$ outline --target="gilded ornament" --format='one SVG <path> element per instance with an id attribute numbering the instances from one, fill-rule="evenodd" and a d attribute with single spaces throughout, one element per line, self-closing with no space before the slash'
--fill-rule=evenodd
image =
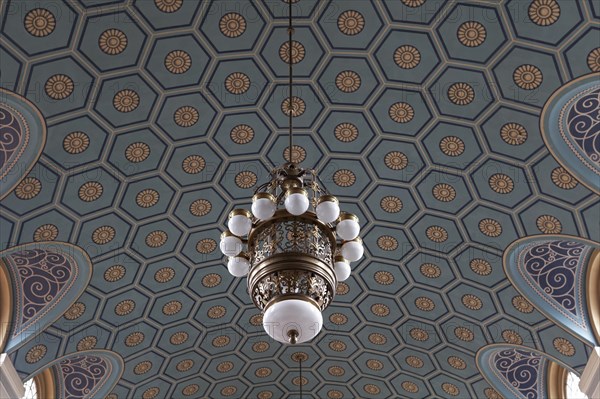
<path id="1" fill-rule="evenodd" d="M 181 331 L 173 334 L 170 338 L 170 343 L 174 345 L 180 345 L 184 343 L 189 339 L 189 335 L 187 332 Z"/>
<path id="2" fill-rule="evenodd" d="M 421 368 L 425 365 L 424 364 L 423 360 L 416 356 L 410 356 L 406 357 L 405 361 L 410 367 L 417 368 Z"/>
<path id="3" fill-rule="evenodd" d="M 467 294 L 462 296 L 461 301 L 466 308 L 470 310 L 480 310 L 483 306 L 482 300 L 476 296 L 471 294 Z"/>
<path id="4" fill-rule="evenodd" d="M 56 26 L 56 20 L 54 15 L 49 10 L 42 8 L 36 8 L 27 13 L 24 19 L 24 24 L 25 28 L 30 35 L 37 37 L 44 37 L 50 35 L 54 30 Z"/>
<path id="5" fill-rule="evenodd" d="M 425 5 L 426 0 L 401 0 L 404 5 L 408 7 L 415 8 L 422 6 L 424 3 Z"/>
<path id="6" fill-rule="evenodd" d="M 250 126 L 245 124 L 241 124 L 236 126 L 231 130 L 230 135 L 231 140 L 235 143 L 241 145 L 249 143 L 253 140 L 255 134 L 254 129 Z"/>
<path id="7" fill-rule="evenodd" d="M 179 10 L 183 4 L 183 0 L 154 0 L 155 5 L 161 12 L 166 13 L 173 13 Z"/>
<path id="8" fill-rule="evenodd" d="M 37 362 L 41 360 L 45 356 L 47 352 L 47 348 L 46 346 L 42 344 L 38 344 L 29 349 L 25 356 L 25 359 L 27 363 L 32 364 Z"/>
<path id="9" fill-rule="evenodd" d="M 216 249 L 217 245 L 216 241 L 213 239 L 208 238 L 206 239 L 202 239 L 197 243 L 196 247 L 196 251 L 203 254 L 207 254 L 212 252 Z"/>
<path id="10" fill-rule="evenodd" d="M 50 77 L 46 82 L 45 87 L 45 91 L 48 96 L 49 97 L 55 100 L 61 100 L 66 98 L 70 96 L 74 89 L 74 85 L 73 81 L 69 76 L 62 74 L 57 74 Z"/>
<path id="11" fill-rule="evenodd" d="M 423 341 L 427 341 L 429 338 L 429 333 L 423 329 L 419 328 L 412 328 L 409 332 L 410 336 L 415 340 L 423 342 Z"/>
<path id="12" fill-rule="evenodd" d="M 333 350 L 333 351 L 340 352 L 344 351 L 347 349 L 347 345 L 342 341 L 338 340 L 332 340 L 329 344 L 329 348 Z"/>
<path id="13" fill-rule="evenodd" d="M 68 320 L 74 320 L 82 316 L 86 309 L 86 305 L 81 302 L 76 302 L 63 314 L 64 318 Z"/>
<path id="14" fill-rule="evenodd" d="M 125 154 L 126 159 L 130 162 L 135 163 L 143 162 L 145 160 L 149 157 L 151 151 L 149 146 L 145 143 L 141 142 L 134 142 L 126 147 Z"/>
<path id="15" fill-rule="evenodd" d="M 489 237 L 499 237 L 502 233 L 502 227 L 499 222 L 493 219 L 487 218 L 480 221 L 478 226 L 481 233 Z"/>
<path id="16" fill-rule="evenodd" d="M 343 398 L 343 394 L 341 391 L 335 390 L 329 390 L 327 394 L 328 398 L 331 399 L 341 399 Z"/>
<path id="17" fill-rule="evenodd" d="M 410 381 L 404 381 L 403 383 L 402 381 L 401 387 L 406 391 L 410 393 L 415 393 L 419 391 L 419 390 L 418 386 L 414 383 Z"/>
<path id="18" fill-rule="evenodd" d="M 99 245 L 104 245 L 110 242 L 115 238 L 116 232 L 114 228 L 110 226 L 102 226 L 95 229 L 92 234 L 92 241 Z"/>
<path id="19" fill-rule="evenodd" d="M 484 391 L 484 393 L 486 397 L 486 399 L 504 399 L 498 392 L 491 388 L 486 388 Z"/>
<path id="20" fill-rule="evenodd" d="M 466 342 L 470 342 L 474 340 L 474 332 L 469 329 L 465 327 L 456 327 L 454 330 L 454 335 L 460 340 Z"/>
<path id="21" fill-rule="evenodd" d="M 173 268 L 169 267 L 163 267 L 156 271 L 154 275 L 154 279 L 159 283 L 165 283 L 171 280 L 175 277 L 175 271 Z"/>
<path id="22" fill-rule="evenodd" d="M 200 388 L 198 384 L 190 384 L 183 388 L 182 393 L 185 396 L 189 396 L 193 395 L 198 392 Z"/>
<path id="23" fill-rule="evenodd" d="M 145 242 L 147 246 L 153 248 L 157 248 L 163 245 L 167 242 L 168 238 L 168 234 L 163 231 L 160 231 L 156 230 L 158 231 L 153 231 L 148 234 L 145 239 Z"/>
<path id="24" fill-rule="evenodd" d="M 474 21 L 468 21 L 460 25 L 457 32 L 457 36 L 460 43 L 468 47 L 476 47 L 481 45 L 485 41 L 487 33 L 485 27 L 481 23 Z"/>
<path id="25" fill-rule="evenodd" d="M 365 20 L 362 14 L 357 11 L 353 10 L 347 10 L 339 15 L 337 22 L 339 31 L 344 34 L 349 36 L 353 36 L 359 34 L 364 28 L 365 24 Z"/>
<path id="26" fill-rule="evenodd" d="M 345 370 L 341 367 L 337 366 L 332 366 L 328 368 L 328 373 L 333 376 L 335 377 L 339 377 L 344 375 L 345 374 Z"/>
<path id="27" fill-rule="evenodd" d="M 136 332 L 138 331 L 130 333 L 127 337 L 126 337 L 124 342 L 127 347 L 132 347 L 136 346 L 140 344 L 144 341 L 145 337 L 145 335 L 141 332 Z"/>
<path id="28" fill-rule="evenodd" d="M 539 231 L 544 234 L 557 234 L 561 233 L 562 229 L 562 225 L 560 221 L 556 217 L 549 215 L 543 215 L 538 217 L 536 221 L 536 225 Z"/>
<path id="29" fill-rule="evenodd" d="M 379 248 L 385 251 L 392 251 L 398 248 L 398 243 L 397 239 L 393 237 L 388 235 L 383 235 L 385 236 L 380 236 L 377 241 L 377 244 Z"/>
<path id="30" fill-rule="evenodd" d="M 372 395 L 379 395 L 381 391 L 381 390 L 377 385 L 371 384 L 368 384 L 364 385 L 363 389 L 367 394 Z"/>
<path id="31" fill-rule="evenodd" d="M 440 226 L 431 226 L 426 229 L 426 235 L 428 239 L 436 243 L 440 243 L 445 242 L 448 238 L 448 234 L 446 230 L 442 227 Z"/>
<path id="32" fill-rule="evenodd" d="M 347 93 L 351 93 L 356 91 L 360 88 L 361 84 L 361 78 L 356 72 L 352 71 L 341 71 L 336 77 L 335 83 L 337 88 L 341 91 Z"/>
<path id="33" fill-rule="evenodd" d="M 287 98 L 282 102 L 281 107 L 282 112 L 287 116 L 291 112 L 293 117 L 299 117 L 304 113 L 306 109 L 306 105 L 303 99 L 299 98 L 300 97 L 293 96 L 291 100 Z"/>
<path id="34" fill-rule="evenodd" d="M 139 363 L 134 367 L 134 373 L 137 375 L 141 375 L 147 373 L 152 367 L 152 363 L 149 361 L 143 361 Z"/>
<path id="35" fill-rule="evenodd" d="M 421 274 L 428 278 L 438 278 L 441 274 L 441 269 L 437 265 L 430 263 L 424 263 L 420 266 L 420 270 Z"/>
<path id="36" fill-rule="evenodd" d="M 375 315 L 380 317 L 384 317 L 389 315 L 390 311 L 389 307 L 383 304 L 378 303 L 371 306 L 371 312 Z"/>
<path id="37" fill-rule="evenodd" d="M 181 361 L 176 365 L 176 367 L 177 371 L 182 372 L 186 372 L 190 370 L 194 365 L 194 361 L 190 359 L 185 359 Z"/>
<path id="38" fill-rule="evenodd" d="M 402 45 L 395 50 L 394 55 L 394 61 L 399 68 L 404 69 L 412 69 L 419 65 L 421 59 L 421 55 L 419 51 L 416 47 L 409 45 Z"/>
<path id="39" fill-rule="evenodd" d="M 404 102 L 398 102 L 391 105 L 388 111 L 389 117 L 394 121 L 398 123 L 407 123 L 411 121 L 414 117 L 414 111 L 413 107 L 409 104 Z"/>
<path id="40" fill-rule="evenodd" d="M 190 174 L 197 174 L 204 170 L 205 166 L 206 166 L 206 162 L 202 156 L 196 155 L 191 155 L 187 157 L 182 161 L 182 168 L 185 173 Z"/>
<path id="41" fill-rule="evenodd" d="M 587 57 L 587 64 L 589 68 L 592 72 L 600 72 L 600 47 L 598 47 L 590 51 L 590 52 Z"/>
<path id="42" fill-rule="evenodd" d="M 293 377 L 292 383 L 293 385 L 298 386 L 302 385 L 303 386 L 308 384 L 308 379 L 305 377 L 299 378 L 301 377 L 295 377 L 294 379 Z"/>
<path id="43" fill-rule="evenodd" d="M 121 53 L 126 49 L 128 42 L 126 35 L 120 30 L 112 28 L 104 31 L 100 36 L 98 40 L 98 45 L 101 51 L 109 55 L 117 55 Z"/>
<path id="44" fill-rule="evenodd" d="M 454 104 L 461 106 L 468 105 L 473 101 L 475 97 L 475 93 L 471 85 L 464 82 L 458 82 L 451 85 L 448 90 L 447 94 L 450 101 Z"/>
<path id="45" fill-rule="evenodd" d="M 288 162 L 292 162 L 298 164 L 305 160 L 306 158 L 306 150 L 302 147 L 298 145 L 293 145 L 292 148 L 292 158 L 290 161 L 289 151 L 289 147 L 286 146 L 283 152 L 283 156 L 286 161 Z"/>
<path id="46" fill-rule="evenodd" d="M 335 184 L 341 187 L 349 187 L 353 185 L 356 181 L 356 177 L 354 173 L 347 169 L 341 169 L 336 171 L 333 176 L 333 180 Z"/>
<path id="47" fill-rule="evenodd" d="M 401 170 L 405 168 L 408 164 L 408 160 L 407 156 L 403 153 L 398 151 L 392 151 L 387 153 L 384 158 L 384 162 L 387 167 L 392 170 Z"/>
<path id="48" fill-rule="evenodd" d="M 134 91 L 129 89 L 125 89 L 116 93 L 113 99 L 113 105 L 116 110 L 123 113 L 128 113 L 133 111 L 139 106 L 140 100 L 139 95 Z"/>
<path id="49" fill-rule="evenodd" d="M 199 118 L 199 113 L 197 109 L 191 106 L 184 106 L 177 109 L 174 114 L 173 118 L 175 123 L 179 126 L 185 128 L 190 127 L 194 125 L 198 122 Z"/>
<path id="50" fill-rule="evenodd" d="M 262 314 L 256 314 L 252 316 L 251 316 L 249 320 L 251 325 L 256 326 L 262 326 L 263 321 Z"/>
<path id="51" fill-rule="evenodd" d="M 212 319 L 216 319 L 225 316 L 225 315 L 227 311 L 225 307 L 218 305 L 210 308 L 207 313 L 208 317 Z"/>
<path id="52" fill-rule="evenodd" d="M 390 213 L 396 213 L 402 210 L 403 206 L 402 202 L 398 197 L 394 196 L 385 196 L 380 202 L 380 206 L 385 212 Z"/>
<path id="53" fill-rule="evenodd" d="M 387 343 L 387 338 L 385 335 L 378 333 L 371 333 L 368 337 L 369 341 L 373 344 L 378 345 L 383 345 Z"/>
<path id="54" fill-rule="evenodd" d="M 254 172 L 248 171 L 242 171 L 235 176 L 235 182 L 237 186 L 243 189 L 247 189 L 252 187 L 256 184 L 257 180 L 257 176 Z"/>
<path id="55" fill-rule="evenodd" d="M 142 399 L 153 399 L 157 397 L 160 392 L 160 388 L 156 387 L 151 387 L 144 391 L 142 395 Z"/>
<path id="56" fill-rule="evenodd" d="M 447 360 L 448 364 L 452 367 L 459 370 L 465 370 L 467 366 L 465 361 L 459 357 L 455 356 L 449 356 Z"/>
<path id="57" fill-rule="evenodd" d="M 183 306 L 181 302 L 179 301 L 174 300 L 168 302 L 163 306 L 162 311 L 163 314 L 169 316 L 174 315 L 180 312 Z"/>
<path id="58" fill-rule="evenodd" d="M 528 135 L 527 131 L 523 125 L 517 123 L 511 122 L 502 126 L 500 132 L 501 138 L 508 144 L 517 146 L 523 144 L 527 139 Z"/>
<path id="59" fill-rule="evenodd" d="M 234 12 L 230 12 L 222 16 L 219 23 L 219 28 L 222 34 L 227 37 L 231 38 L 235 38 L 241 36 L 245 31 L 247 26 L 246 21 L 244 17 L 238 13 Z"/>
<path id="60" fill-rule="evenodd" d="M 336 138 L 338 140 L 345 143 L 355 141 L 359 134 L 358 128 L 354 124 L 345 122 L 346 123 L 341 123 L 336 126 L 334 130 L 334 135 Z"/>
<path id="61" fill-rule="evenodd" d="M 257 353 L 261 353 L 267 351 L 270 347 L 269 343 L 265 341 L 261 341 L 254 343 L 252 346 L 252 350 Z"/>
<path id="62" fill-rule="evenodd" d="M 451 185 L 444 183 L 440 183 L 435 185 L 432 189 L 432 193 L 434 198 L 442 202 L 449 202 L 455 199 L 456 195 L 455 189 Z"/>
<path id="63" fill-rule="evenodd" d="M 168 53 L 165 58 L 164 61 L 165 68 L 172 74 L 182 74 L 188 71 L 192 65 L 192 61 L 190 55 L 186 52 L 182 50 L 175 50 Z"/>
<path id="64" fill-rule="evenodd" d="M 108 282 L 115 282 L 121 279 L 125 276 L 126 272 L 125 266 L 121 265 L 112 265 L 105 271 L 104 275 L 104 279 Z"/>
<path id="65" fill-rule="evenodd" d="M 136 204 L 143 208 L 148 208 L 153 206 L 157 204 L 159 200 L 160 196 L 156 190 L 150 189 L 144 189 L 139 192 L 136 196 Z"/>
<path id="66" fill-rule="evenodd" d="M 29 200 L 37 196 L 41 192 L 42 186 L 41 181 L 34 177 L 26 177 L 16 187 L 14 192 L 16 197 L 22 200 Z"/>
<path id="67" fill-rule="evenodd" d="M 102 196 L 103 192 L 103 187 L 101 183 L 94 181 L 89 181 L 80 186 L 78 191 L 78 195 L 81 200 L 85 202 L 92 202 L 98 199 Z"/>
<path id="68" fill-rule="evenodd" d="M 63 148 L 67 153 L 72 154 L 78 154 L 83 152 L 89 147 L 90 141 L 89 137 L 85 133 L 78 131 L 69 133 L 64 139 L 63 142 Z"/>
<path id="69" fill-rule="evenodd" d="M 292 64 L 296 64 L 300 62 L 304 59 L 305 55 L 305 48 L 300 42 L 296 41 L 292 41 L 292 52 L 291 56 Z M 279 57 L 284 63 L 288 64 L 290 59 L 289 50 L 290 48 L 288 40 L 280 46 L 279 53 Z"/>
<path id="70" fill-rule="evenodd" d="M 212 345 L 215 347 L 222 347 L 227 346 L 230 342 L 230 337 L 226 335 L 216 336 L 212 341 Z"/>
<path id="71" fill-rule="evenodd" d="M 333 324 L 340 325 L 346 324 L 348 320 L 347 316 L 341 313 L 334 313 L 329 316 L 329 319 Z"/>
<path id="72" fill-rule="evenodd" d="M 34 232 L 33 237 L 33 241 L 37 242 L 42 241 L 54 241 L 58 237 L 59 231 L 57 227 L 52 224 L 45 224 L 38 227 Z"/>
<path id="73" fill-rule="evenodd" d="M 255 372 L 255 375 L 259 378 L 265 378 L 271 375 L 272 371 L 270 368 L 266 367 L 260 367 L 262 368 L 258 368 Z"/>
<path id="74" fill-rule="evenodd" d="M 513 191 L 514 187 L 514 182 L 510 177 L 505 174 L 498 173 L 493 175 L 489 178 L 488 183 L 491 189 L 495 192 L 501 194 L 507 194 Z"/>
<path id="75" fill-rule="evenodd" d="M 246 74 L 239 72 L 234 72 L 227 76 L 225 80 L 225 87 L 228 92 L 235 95 L 239 95 L 245 93 L 250 87 L 251 83 L 249 78 Z"/>
<path id="76" fill-rule="evenodd" d="M 523 296 L 519 295 L 514 297 L 513 296 L 512 303 L 513 305 L 519 312 L 524 313 L 532 313 L 534 309 L 530 302 L 526 300 Z"/>
<path id="77" fill-rule="evenodd" d="M 453 396 L 457 396 L 460 392 L 459 388 L 453 384 L 449 383 L 443 383 L 442 385 L 442 389 L 448 394 Z"/>
<path id="78" fill-rule="evenodd" d="M 385 271 L 376 271 L 374 275 L 374 279 L 378 284 L 385 285 L 389 285 L 393 283 L 395 279 L 392 273 Z"/>
<path id="79" fill-rule="evenodd" d="M 575 355 L 576 351 L 574 345 L 568 340 L 564 338 L 560 337 L 553 339 L 553 346 L 561 355 L 571 357 Z"/>
<path id="80" fill-rule="evenodd" d="M 528 64 L 524 64 L 516 68 L 513 73 L 513 79 L 516 85 L 520 88 L 526 90 L 532 90 L 538 88 L 541 84 L 543 80 L 543 76 L 541 70 L 537 67 L 533 65 Z"/>
<path id="81" fill-rule="evenodd" d="M 415 304 L 418 309 L 422 311 L 431 311 L 435 309 L 435 303 L 430 298 L 424 297 L 417 297 L 419 298 L 415 299 Z"/>
<path id="82" fill-rule="evenodd" d="M 470 267 L 473 272 L 479 275 L 484 276 L 490 275 L 492 271 L 492 267 L 490 263 L 486 260 L 479 258 L 475 258 L 477 259 L 472 259 L 469 264 Z"/>
<path id="83" fill-rule="evenodd" d="M 553 24 L 559 19 L 561 10 L 559 4 L 554 0 L 533 0 L 529 6 L 528 10 L 528 14 L 531 21 L 538 25 L 543 26 L 548 26 Z"/>
<path id="84" fill-rule="evenodd" d="M 464 142 L 459 138 L 455 136 L 446 136 L 440 141 L 439 146 L 440 150 L 446 155 L 452 157 L 460 156 L 464 152 L 465 148 Z"/>
<path id="85" fill-rule="evenodd" d="M 215 287 L 221 283 L 221 279 L 222 279 L 220 275 L 215 273 L 211 273 L 206 275 L 202 278 L 202 285 L 208 288 L 212 288 Z"/>
<path id="86" fill-rule="evenodd" d="M 114 309 L 115 314 L 119 316 L 123 316 L 129 314 L 135 309 L 136 305 L 134 301 L 132 300 L 123 300 L 116 305 Z"/>
<path id="87" fill-rule="evenodd" d="M 234 367 L 234 366 L 233 362 L 228 361 L 224 361 L 224 362 L 219 363 L 216 368 L 219 373 L 225 373 L 231 371 Z"/>
<path id="88" fill-rule="evenodd" d="M 344 282 L 338 282 L 338 284 L 336 288 L 336 295 L 346 295 L 349 291 L 350 289 L 348 285 Z"/>
<path id="89" fill-rule="evenodd" d="M 516 331 L 512 330 L 505 330 L 503 331 L 502 332 L 502 337 L 504 341 L 510 344 L 514 344 L 519 345 L 523 344 L 523 338 Z"/>
<path id="90" fill-rule="evenodd" d="M 557 167 L 552 170 L 551 177 L 553 183 L 558 187 L 562 189 L 569 190 L 575 188 L 578 184 L 577 180 L 565 169 L 562 167 Z"/>

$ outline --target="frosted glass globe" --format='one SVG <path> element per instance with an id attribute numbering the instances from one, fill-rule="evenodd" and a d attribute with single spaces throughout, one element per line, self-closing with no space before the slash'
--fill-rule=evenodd
<path id="1" fill-rule="evenodd" d="M 251 216 L 250 212 L 242 209 L 236 209 L 230 213 L 228 223 L 228 228 L 234 235 L 239 236 L 243 236 L 247 235 L 250 231 L 252 227 L 252 223 Z"/>
<path id="2" fill-rule="evenodd" d="M 307 211 L 310 205 L 308 197 L 306 191 L 302 189 L 297 188 L 293 188 L 287 191 L 284 204 L 287 211 L 291 214 L 296 216 L 301 215 Z"/>
<path id="3" fill-rule="evenodd" d="M 253 201 L 252 208 L 251 206 L 252 213 L 257 219 L 262 220 L 267 220 L 271 218 L 274 214 L 277 208 L 274 197 L 270 194 L 266 193 L 259 193 L 254 196 Z"/>
<path id="4" fill-rule="evenodd" d="M 338 200 L 334 197 L 329 195 L 325 195 L 319 198 L 319 202 L 316 208 L 316 212 L 318 219 L 326 223 L 331 223 L 335 221 L 339 217 L 340 211 L 339 204 Z"/>
<path id="5" fill-rule="evenodd" d="M 338 281 L 344 281 L 349 277 L 351 273 L 351 269 L 349 263 L 346 259 L 337 256 L 334 265 L 334 271 L 336 275 Z"/>
<path id="6" fill-rule="evenodd" d="M 360 231 L 360 226 L 358 222 L 358 217 L 351 214 L 346 213 L 341 215 L 341 219 L 338 223 L 336 227 L 336 232 L 338 236 L 342 239 L 347 241 L 355 239 L 359 235 Z"/>
<path id="7" fill-rule="evenodd" d="M 342 246 L 340 251 L 342 256 L 346 259 L 351 262 L 357 261 L 362 258 L 364 253 L 364 249 L 361 238 L 357 238 L 353 240 L 345 242 Z"/>
<path id="8" fill-rule="evenodd" d="M 220 249 L 223 254 L 230 257 L 238 255 L 242 250 L 242 242 L 240 238 L 234 235 L 231 232 L 227 231 L 221 235 L 220 245 Z"/>
<path id="9" fill-rule="evenodd" d="M 288 333 L 293 330 L 298 331 L 297 344 L 308 341 L 315 337 L 321 330 L 323 322 L 323 318 L 319 309 L 310 302 L 297 299 L 287 299 L 273 304 L 267 308 L 263 316 L 263 326 L 268 335 L 277 341 L 288 344 L 290 340 Z"/>
<path id="10" fill-rule="evenodd" d="M 227 267 L 231 275 L 235 277 L 242 277 L 246 276 L 249 270 L 250 264 L 249 260 L 245 257 L 241 256 L 237 256 L 233 257 L 229 257 Z"/>

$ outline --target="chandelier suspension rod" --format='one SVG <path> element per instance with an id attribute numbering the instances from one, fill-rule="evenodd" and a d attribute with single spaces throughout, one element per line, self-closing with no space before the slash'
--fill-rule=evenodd
<path id="1" fill-rule="evenodd" d="M 302 399 L 303 395 L 303 389 L 302 370 L 302 356 L 299 356 L 299 377 L 300 395 L 300 399 Z M 291 2 L 290 3 L 291 5 Z"/>
<path id="2" fill-rule="evenodd" d="M 289 155 L 288 153 L 289 162 L 292 162 L 292 153 L 293 141 L 292 137 L 293 121 L 293 105 L 292 101 L 293 73 L 292 48 L 292 37 L 294 30 L 292 23 L 292 1 L 290 0 L 288 1 L 289 7 L 289 18 L 288 33 L 289 37 L 288 48 L 288 57 L 289 79 L 289 91 L 288 108 L 289 130 Z"/>

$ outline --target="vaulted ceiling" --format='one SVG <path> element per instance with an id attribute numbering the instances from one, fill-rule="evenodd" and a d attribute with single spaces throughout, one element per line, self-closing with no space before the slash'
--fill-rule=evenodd
<path id="1" fill-rule="evenodd" d="M 286 95 L 287 3 L 280 0 L 153 0 L 123 1 L 79 0 L 44 2 L 23 0 L 1 2 L 0 86 L 25 96 L 39 108 L 48 125 L 48 139 L 39 162 L 1 205 L 1 248 L 41 240 L 67 241 L 83 248 L 93 260 L 93 277 L 83 295 L 53 326 L 13 355 L 16 367 L 24 378 L 59 356 L 83 349 L 110 349 L 125 358 L 125 371 L 111 398 L 195 397 L 274 398 L 298 396 L 298 353 L 304 353 L 304 391 L 317 398 L 495 397 L 474 362 L 477 349 L 492 343 L 518 343 L 550 354 L 579 371 L 585 364 L 590 347 L 545 318 L 510 285 L 502 266 L 503 249 L 519 237 L 556 232 L 600 241 L 599 200 L 555 161 L 542 141 L 539 124 L 542 107 L 553 92 L 568 81 L 600 69 L 600 3 L 593 1 L 497 1 L 381 0 L 294 1 L 295 143 L 292 159 L 318 171 L 327 189 L 360 218 L 367 253 L 346 282 L 339 284 L 335 301 L 326 311 L 324 330 L 311 343 L 292 347 L 269 340 L 246 291 L 246 280 L 230 277 L 216 245 L 230 209 L 248 205 L 254 188 L 268 178 L 268 170 L 285 161 L 287 119 L 282 110 Z"/>

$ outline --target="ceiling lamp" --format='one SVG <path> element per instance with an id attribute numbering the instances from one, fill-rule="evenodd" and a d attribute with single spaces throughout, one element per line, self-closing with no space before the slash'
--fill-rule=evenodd
<path id="1" fill-rule="evenodd" d="M 253 302 L 263 313 L 263 326 L 268 335 L 280 342 L 293 344 L 309 341 L 320 332 L 323 322 L 322 312 L 333 300 L 337 283 L 348 278 L 351 272 L 350 262 L 357 261 L 364 255 L 362 241 L 359 237 L 360 227 L 358 217 L 352 214 L 341 212 L 337 198 L 327 193 L 320 183 L 315 170 L 301 168 L 291 161 L 271 171 L 270 181 L 258 187 L 252 199 L 251 211 L 240 209 L 233 210 L 229 215 L 228 228 L 221 236 L 220 249 L 229 258 L 227 265 L 229 272 L 236 277 L 247 276 L 249 293 Z M 292 161 L 292 86 L 292 39 L 293 31 L 290 0 L 288 61 L 289 67 L 289 96 L 287 113 L 289 118 L 289 149 L 288 156 Z"/>

